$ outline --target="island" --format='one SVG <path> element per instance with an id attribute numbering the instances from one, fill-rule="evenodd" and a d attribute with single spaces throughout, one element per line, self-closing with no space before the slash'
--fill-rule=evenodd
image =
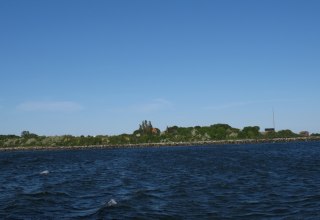
<path id="1" fill-rule="evenodd" d="M 16 135 L 0 135 L 0 150 L 20 150 L 31 149 L 35 150 L 42 149 L 75 149 L 98 148 L 140 147 L 157 146 L 182 146 L 205 145 L 232 144 L 262 143 L 303 141 L 320 141 L 320 134 L 316 133 L 310 134 L 306 130 L 297 134 L 288 129 L 278 131 L 268 128 L 261 132 L 259 126 L 247 126 L 242 129 L 234 128 L 227 124 L 216 124 L 208 126 L 181 127 L 175 126 L 168 127 L 163 131 L 153 126 L 151 121 L 144 120 L 132 134 L 109 135 L 85 136 L 62 135 L 60 136 L 41 136 L 27 131 L 23 131 L 20 136 Z"/>

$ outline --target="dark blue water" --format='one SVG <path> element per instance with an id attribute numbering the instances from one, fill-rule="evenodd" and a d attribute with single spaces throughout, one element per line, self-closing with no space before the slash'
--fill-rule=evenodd
<path id="1" fill-rule="evenodd" d="M 320 142 L 309 143 L 269 144 L 217 146 L 205 147 L 181 147 L 99 150 L 53 151 L 0 152 L 0 219 L 126 219 L 130 218 L 145 219 L 320 219 Z M 49 174 L 39 174 L 47 170 Z"/>

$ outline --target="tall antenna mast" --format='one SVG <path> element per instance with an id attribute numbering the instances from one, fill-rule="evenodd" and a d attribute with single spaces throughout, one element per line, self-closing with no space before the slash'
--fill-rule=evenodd
<path id="1" fill-rule="evenodd" d="M 275 121 L 274 112 L 274 108 L 272 108 L 273 116 L 273 127 L 275 131 Z"/>

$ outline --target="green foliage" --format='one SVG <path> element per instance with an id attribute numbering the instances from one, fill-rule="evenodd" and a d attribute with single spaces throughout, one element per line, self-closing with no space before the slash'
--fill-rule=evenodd
<path id="1" fill-rule="evenodd" d="M 212 139 L 217 140 L 223 140 L 228 139 L 228 135 L 230 135 L 232 130 L 231 126 L 230 126 L 226 124 L 215 124 L 210 126 L 209 134 Z"/>
<path id="2" fill-rule="evenodd" d="M 260 128 L 259 126 L 247 126 L 249 127 L 245 127 L 240 131 L 239 136 L 239 138 L 248 139 L 256 139 L 261 137 L 261 133 L 259 132 Z"/>
<path id="3" fill-rule="evenodd" d="M 151 123 L 151 121 L 149 121 L 145 120 L 141 122 L 143 123 L 139 125 L 139 130 L 137 131 L 141 134 L 151 134 L 152 132 L 153 127 Z"/>
<path id="4" fill-rule="evenodd" d="M 288 130 L 281 130 L 277 132 L 277 137 L 288 138 L 298 137 L 299 135 L 296 134 L 290 130 L 286 129 Z"/>
<path id="5" fill-rule="evenodd" d="M 181 127 L 175 126 L 167 127 L 163 133 L 158 129 L 153 127 L 150 121 L 145 120 L 139 125 L 139 129 L 133 132 L 133 134 L 125 134 L 110 136 L 105 135 L 93 136 L 74 136 L 70 135 L 54 136 L 39 136 L 28 131 L 22 131 L 21 136 L 11 135 L 0 135 L 0 147 L 37 146 L 42 147 L 51 146 L 49 147 L 62 146 L 80 146 L 103 145 L 122 145 L 146 143 L 160 143 L 183 142 L 209 141 L 216 140 L 252 139 L 257 139 L 262 138 L 266 139 L 279 138 L 289 138 L 300 137 L 290 130 L 281 130 L 277 132 L 270 132 L 260 133 L 260 128 L 257 126 L 251 126 L 245 127 L 241 130 L 232 127 L 226 124 L 216 124 L 209 126 Z M 320 136 L 320 134 L 313 134 L 310 136 Z"/>
<path id="6" fill-rule="evenodd" d="M 161 132 L 158 128 L 154 128 L 152 125 L 151 121 L 144 120 L 139 126 L 139 129 L 133 132 L 133 135 L 127 137 L 125 141 L 123 140 L 122 139 L 122 143 L 136 143 L 134 144 L 143 143 L 153 143 L 161 141 L 161 140 L 160 136 Z"/>
<path id="7" fill-rule="evenodd" d="M 277 132 L 273 131 L 269 131 L 271 132 L 265 132 L 264 134 L 264 138 L 269 139 L 277 138 L 278 136 Z"/>
<path id="8" fill-rule="evenodd" d="M 28 131 L 22 131 L 21 133 L 21 137 L 24 138 L 30 139 L 31 138 L 37 138 L 38 136 L 38 135 L 31 133 Z"/>

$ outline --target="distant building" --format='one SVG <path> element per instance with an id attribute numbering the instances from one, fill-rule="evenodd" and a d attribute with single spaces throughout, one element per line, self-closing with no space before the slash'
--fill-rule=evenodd
<path id="1" fill-rule="evenodd" d="M 307 131 L 302 131 L 298 134 L 301 136 L 308 137 L 309 136 L 309 132 Z"/>
<path id="2" fill-rule="evenodd" d="M 275 129 L 273 128 L 265 128 L 265 131 L 266 133 L 271 132 L 275 132 Z"/>
<path id="3" fill-rule="evenodd" d="M 151 131 L 152 134 L 160 134 L 160 130 L 157 128 L 152 128 Z"/>

